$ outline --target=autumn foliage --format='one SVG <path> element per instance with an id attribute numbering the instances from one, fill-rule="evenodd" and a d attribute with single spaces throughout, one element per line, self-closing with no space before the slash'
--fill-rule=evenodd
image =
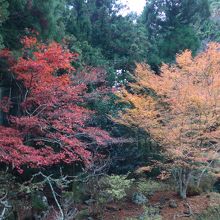
<path id="1" fill-rule="evenodd" d="M 162 150 L 168 158 L 172 161 L 171 166 L 183 167 L 189 171 L 194 167 L 194 169 L 199 165 L 206 166 L 209 162 L 218 158 L 220 130 L 219 118 L 220 116 L 220 44 L 215 43 L 211 43 L 205 51 L 193 58 L 190 51 L 187 50 L 176 57 L 176 64 L 162 66 L 160 75 L 154 74 L 147 65 L 138 64 L 134 78 L 135 82 L 129 84 L 128 89 L 122 89 L 117 94 L 122 100 L 130 105 L 130 107 L 121 112 L 118 118 L 113 120 L 130 127 L 138 127 L 150 134 L 151 138 L 161 145 Z M 185 170 L 182 174 L 186 175 Z"/>
<path id="2" fill-rule="evenodd" d="M 22 100 L 19 104 L 19 113 L 15 116 L 10 115 L 10 110 L 14 105 L 15 99 L 12 97 L 5 97 L 1 103 L 1 109 L 7 113 L 9 126 L 0 126 L 0 161 L 4 163 L 8 164 L 22 172 L 22 166 L 37 167 L 48 166 L 62 162 L 69 163 L 80 161 L 87 165 L 90 163 L 94 156 L 90 150 L 93 145 L 103 146 L 108 144 L 112 140 L 107 132 L 91 125 L 90 121 L 95 113 L 85 107 L 85 97 L 87 97 L 87 87 L 85 81 L 76 80 L 73 76 L 74 70 L 71 63 L 76 58 L 76 54 L 71 53 L 60 45 L 54 42 L 48 45 L 37 42 L 36 38 L 29 38 L 27 37 L 22 40 L 23 46 L 23 56 L 16 60 L 13 57 L 10 51 L 5 50 L 1 52 L 1 57 L 9 60 L 9 71 L 14 77 L 18 86 Z"/>

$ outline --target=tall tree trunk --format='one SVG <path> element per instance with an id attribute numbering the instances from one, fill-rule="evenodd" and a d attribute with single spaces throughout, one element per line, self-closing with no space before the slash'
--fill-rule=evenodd
<path id="1" fill-rule="evenodd" d="M 187 191 L 189 183 L 191 179 L 191 177 L 192 171 L 188 169 L 181 167 L 176 169 L 174 175 L 175 175 L 175 179 L 177 183 L 178 188 L 178 192 L 180 196 L 182 199 L 186 199 L 187 195 Z"/>

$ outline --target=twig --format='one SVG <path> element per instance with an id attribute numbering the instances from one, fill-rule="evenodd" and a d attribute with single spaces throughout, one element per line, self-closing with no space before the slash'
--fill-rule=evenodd
<path id="1" fill-rule="evenodd" d="M 7 196 L 7 192 L 1 199 L 0 197 L 0 204 L 3 205 L 3 209 L 1 214 L 0 215 L 0 220 L 6 219 L 4 218 L 6 211 L 10 208 L 12 207 L 9 205 L 7 200 L 5 200 Z"/>
<path id="2" fill-rule="evenodd" d="M 187 217 L 191 217 L 193 214 L 192 208 L 191 207 L 187 201 L 184 205 L 188 208 L 188 213 L 186 214 L 175 214 L 173 218 L 173 220 L 176 220 L 176 218 Z"/>
<path id="3" fill-rule="evenodd" d="M 48 182 L 49 185 L 53 196 L 58 208 L 60 212 L 60 216 L 61 214 L 60 219 L 63 220 L 64 220 L 64 213 L 61 206 L 58 201 L 56 194 L 56 193 L 53 188 L 51 181 L 55 181 L 49 176 L 44 175 L 42 172 L 37 173 L 39 174 L 35 174 L 33 178 L 39 175 L 40 175 L 45 178 L 46 182 Z"/>

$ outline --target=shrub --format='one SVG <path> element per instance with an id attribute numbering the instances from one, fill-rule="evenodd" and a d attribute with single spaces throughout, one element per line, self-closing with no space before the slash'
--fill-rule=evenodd
<path id="1" fill-rule="evenodd" d="M 97 219 L 102 218 L 104 213 L 103 214 L 104 209 L 107 204 L 108 203 L 112 201 L 119 201 L 126 197 L 127 195 L 127 190 L 129 190 L 132 185 L 134 180 L 132 179 L 127 179 L 128 175 L 113 175 L 109 176 L 107 175 L 100 178 L 96 177 L 92 178 L 87 184 L 87 192 L 91 195 L 91 199 L 94 200 L 92 205 L 91 208 L 91 215 L 94 217 L 99 218 Z"/>
<path id="2" fill-rule="evenodd" d="M 139 192 L 135 192 L 134 194 L 133 192 L 132 200 L 135 204 L 142 205 L 143 205 L 148 202 L 148 198 L 147 200 L 146 196 Z"/>
<path id="3" fill-rule="evenodd" d="M 156 181 L 152 180 L 151 180 L 142 179 L 135 183 L 135 184 L 138 191 L 139 192 L 143 193 L 144 195 L 149 196 L 153 195 L 155 192 L 164 190 L 168 188 L 169 188 L 166 184 L 160 183 Z"/>
<path id="4" fill-rule="evenodd" d="M 197 216 L 196 219 L 197 220 L 215 220 L 220 219 L 220 206 L 212 206 L 214 207 L 210 207 L 202 213 Z"/>
<path id="5" fill-rule="evenodd" d="M 149 206 L 150 207 L 144 207 L 144 213 L 138 218 L 141 220 L 162 220 L 162 218 L 160 214 L 160 210 L 157 208 Z"/>
<path id="6" fill-rule="evenodd" d="M 39 211 L 43 211 L 48 209 L 48 205 L 46 197 L 41 193 L 39 192 L 34 192 L 36 193 L 32 193 L 31 198 L 31 202 L 32 208 Z"/>
<path id="7" fill-rule="evenodd" d="M 190 196 L 194 196 L 199 195 L 204 192 L 210 192 L 214 191 L 214 185 L 216 181 L 217 178 L 210 172 L 206 172 L 208 173 L 204 173 L 202 177 L 199 182 L 199 186 L 198 184 L 198 180 L 196 177 L 196 181 L 193 179 L 191 180 L 187 190 L 187 195 Z M 198 175 L 201 173 L 197 174 Z"/>
<path id="8" fill-rule="evenodd" d="M 112 175 L 110 176 L 104 177 L 102 181 L 104 186 L 105 186 L 105 191 L 107 195 L 113 199 L 113 200 L 118 201 L 122 199 L 127 195 L 126 191 L 132 186 L 134 179 L 127 179 L 127 175 Z"/>
<path id="9" fill-rule="evenodd" d="M 187 196 L 195 196 L 199 195 L 203 192 L 201 187 L 199 187 L 196 185 L 189 185 L 188 188 L 187 192 Z"/>
<path id="10" fill-rule="evenodd" d="M 67 198 L 72 197 L 72 199 L 73 199 L 75 203 L 80 203 L 87 199 L 85 189 L 85 184 L 83 182 L 77 181 L 72 183 L 71 192 L 66 192 L 65 195 Z"/>
<path id="11" fill-rule="evenodd" d="M 205 192 L 212 192 L 214 189 L 214 185 L 217 180 L 217 178 L 213 175 L 211 174 L 213 173 L 208 173 L 204 175 L 201 180 L 200 185 L 199 185 L 202 191 Z"/>
<path id="12" fill-rule="evenodd" d="M 160 210 L 157 208 L 149 206 L 149 207 L 144 206 L 144 211 L 139 217 L 135 218 L 126 218 L 126 220 L 162 220 L 162 216 L 160 214 Z"/>

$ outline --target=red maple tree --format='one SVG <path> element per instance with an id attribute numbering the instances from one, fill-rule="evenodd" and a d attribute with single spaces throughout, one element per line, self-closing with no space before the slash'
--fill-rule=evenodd
<path id="1" fill-rule="evenodd" d="M 82 161 L 86 166 L 90 163 L 93 157 L 92 152 L 89 150 L 91 145 L 106 145 L 113 140 L 106 131 L 93 126 L 89 122 L 95 113 L 87 108 L 83 99 L 87 96 L 87 87 L 84 80 L 76 80 L 77 78 L 73 76 L 74 69 L 70 63 L 76 59 L 76 54 L 71 53 L 60 45 L 54 42 L 48 45 L 40 43 L 34 38 L 27 37 L 22 40 L 23 46 L 23 55 L 16 62 L 10 51 L 1 51 L 0 55 L 8 60 L 10 68 L 10 74 L 13 74 L 21 90 L 22 101 L 19 105 L 21 110 L 21 114 L 14 116 L 10 115 L 10 110 L 14 103 L 11 97 L 5 97 L 1 102 L 0 106 L 3 111 L 7 112 L 9 121 L 9 126 L 0 125 L 0 161 L 10 165 L 22 173 L 22 165 L 37 168 L 52 165 L 62 162 L 69 163 L 77 161 Z"/>

